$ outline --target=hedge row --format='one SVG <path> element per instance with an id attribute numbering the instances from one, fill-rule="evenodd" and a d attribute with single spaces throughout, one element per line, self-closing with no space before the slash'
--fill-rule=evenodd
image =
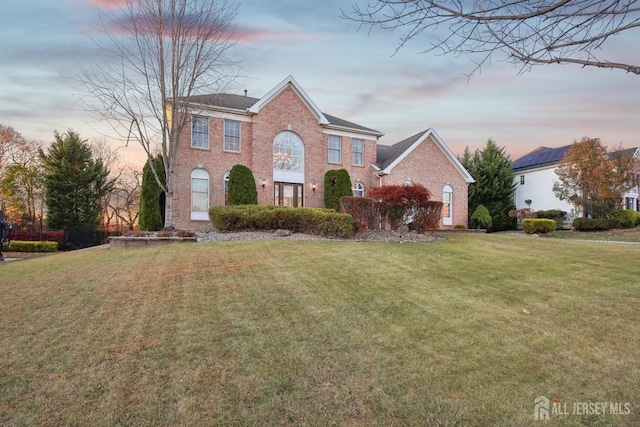
<path id="1" fill-rule="evenodd" d="M 535 213 L 537 218 L 553 219 L 560 218 L 564 217 L 567 213 L 568 212 L 557 209 L 553 209 L 549 210 L 544 210 L 536 211 Z"/>
<path id="2" fill-rule="evenodd" d="M 636 226 L 640 225 L 640 212 L 629 210 L 615 210 L 610 213 L 607 217 L 607 219 L 615 220 L 620 228 L 632 228 Z"/>
<path id="3" fill-rule="evenodd" d="M 577 231 L 604 231 L 620 227 L 617 221 L 613 219 L 592 219 L 582 217 L 584 218 L 577 218 L 573 220 L 572 225 L 573 229 Z"/>
<path id="4" fill-rule="evenodd" d="M 59 230 L 57 231 L 11 231 L 10 236 L 11 240 L 22 241 L 42 241 L 57 242 L 60 250 L 64 249 L 65 241 L 64 230 Z"/>
<path id="5" fill-rule="evenodd" d="M 542 233 L 548 233 L 554 231 L 556 228 L 556 224 L 555 220 L 551 219 L 526 218 L 522 220 L 523 229 L 527 234 Z"/>
<path id="6" fill-rule="evenodd" d="M 58 242 L 40 241 L 29 241 L 13 240 L 9 243 L 3 245 L 3 251 L 24 252 L 56 252 L 58 249 Z"/>
<path id="7" fill-rule="evenodd" d="M 286 229 L 295 232 L 345 238 L 354 236 L 354 221 L 350 215 L 338 213 L 329 209 L 305 208 L 294 208 L 270 205 L 239 205 L 237 206 L 215 206 L 210 208 L 209 215 L 213 226 L 220 232 L 226 232 L 246 230 L 267 230 Z"/>
<path id="8" fill-rule="evenodd" d="M 640 212 L 628 210 L 614 210 L 604 219 L 576 218 L 572 223 L 573 228 L 578 231 L 604 231 L 619 228 L 631 228 L 640 225 Z"/>

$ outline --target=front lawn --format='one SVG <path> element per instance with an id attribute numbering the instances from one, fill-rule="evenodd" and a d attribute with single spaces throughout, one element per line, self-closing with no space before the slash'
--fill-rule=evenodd
<path id="1" fill-rule="evenodd" d="M 585 240 L 609 241 L 635 242 L 640 243 L 640 227 L 634 227 L 636 228 L 618 229 L 596 232 L 581 232 L 566 230 L 557 230 L 552 233 L 558 238 L 566 239 Z"/>
<path id="2" fill-rule="evenodd" d="M 64 253 L 0 264 L 0 425 L 399 425 L 542 426 L 534 417 L 534 399 L 542 395 L 571 412 L 553 415 L 545 425 L 636 425 L 640 416 L 640 291 L 637 247 L 556 239 L 537 239 L 505 234 L 448 234 L 447 241 L 415 244 L 272 240 L 205 243 L 127 250 L 99 250 Z M 572 413 L 574 405 L 591 402 L 628 403 L 629 415 Z"/>

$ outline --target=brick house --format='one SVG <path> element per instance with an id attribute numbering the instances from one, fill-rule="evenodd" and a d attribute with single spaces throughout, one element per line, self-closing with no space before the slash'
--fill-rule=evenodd
<path id="1" fill-rule="evenodd" d="M 378 140 L 384 133 L 321 112 L 292 76 L 288 76 L 261 99 L 231 94 L 219 94 L 192 96 L 187 100 L 191 123 L 181 138 L 175 159 L 174 174 L 173 217 L 175 227 L 183 229 L 202 229 L 208 227 L 208 207 L 225 204 L 229 172 L 234 165 L 242 164 L 250 168 L 256 180 L 259 203 L 291 206 L 323 207 L 324 196 L 323 187 L 324 175 L 328 170 L 345 168 L 349 172 L 355 195 L 365 195 L 369 190 L 387 184 L 421 183 L 433 193 L 432 199 L 445 202 L 441 228 L 451 228 L 456 224 L 467 225 L 467 187 L 474 181 L 432 128 L 390 146 L 379 145 Z"/>

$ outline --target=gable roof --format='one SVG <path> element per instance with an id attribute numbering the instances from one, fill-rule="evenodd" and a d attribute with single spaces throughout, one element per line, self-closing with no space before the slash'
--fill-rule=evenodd
<path id="1" fill-rule="evenodd" d="M 326 127 L 341 130 L 361 132 L 373 135 L 379 137 L 384 135 L 384 133 L 322 112 L 311 99 L 293 77 L 290 75 L 261 98 L 256 98 L 240 95 L 225 93 L 220 93 L 205 95 L 197 95 L 186 98 L 187 102 L 194 104 L 199 104 L 231 110 L 236 110 L 243 113 L 255 114 L 259 113 L 260 109 L 270 102 L 286 88 L 291 87 L 318 120 L 319 124 Z"/>
<path id="2" fill-rule="evenodd" d="M 248 112 L 256 114 L 259 112 L 262 107 L 270 102 L 286 88 L 291 87 L 306 105 L 313 114 L 317 117 L 319 124 L 324 125 L 328 124 L 329 122 L 324 115 L 315 104 L 293 77 L 294 76 L 289 75 L 264 96 L 248 109 Z"/>
<path id="3" fill-rule="evenodd" d="M 379 174 L 387 174 L 391 173 L 392 169 L 404 159 L 423 142 L 430 137 L 467 183 L 471 183 L 476 182 L 453 154 L 433 128 L 418 133 L 391 146 L 377 145 L 377 162 L 373 165 L 377 170 Z"/>

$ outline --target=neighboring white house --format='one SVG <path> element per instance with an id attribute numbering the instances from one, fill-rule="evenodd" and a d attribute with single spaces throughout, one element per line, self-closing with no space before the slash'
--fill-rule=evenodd
<path id="1" fill-rule="evenodd" d="M 558 209 L 567 212 L 567 221 L 582 216 L 582 212 L 576 210 L 575 206 L 556 197 L 553 191 L 554 182 L 559 182 L 558 177 L 555 172 L 558 168 L 565 154 L 572 145 L 567 145 L 559 148 L 540 147 L 535 150 L 512 162 L 516 189 L 514 195 L 516 209 L 530 208 L 536 211 Z M 624 209 L 640 211 L 640 202 L 638 185 L 630 191 L 625 193 L 621 202 Z M 631 154 L 638 156 L 640 151 L 637 147 L 627 150 Z"/>

